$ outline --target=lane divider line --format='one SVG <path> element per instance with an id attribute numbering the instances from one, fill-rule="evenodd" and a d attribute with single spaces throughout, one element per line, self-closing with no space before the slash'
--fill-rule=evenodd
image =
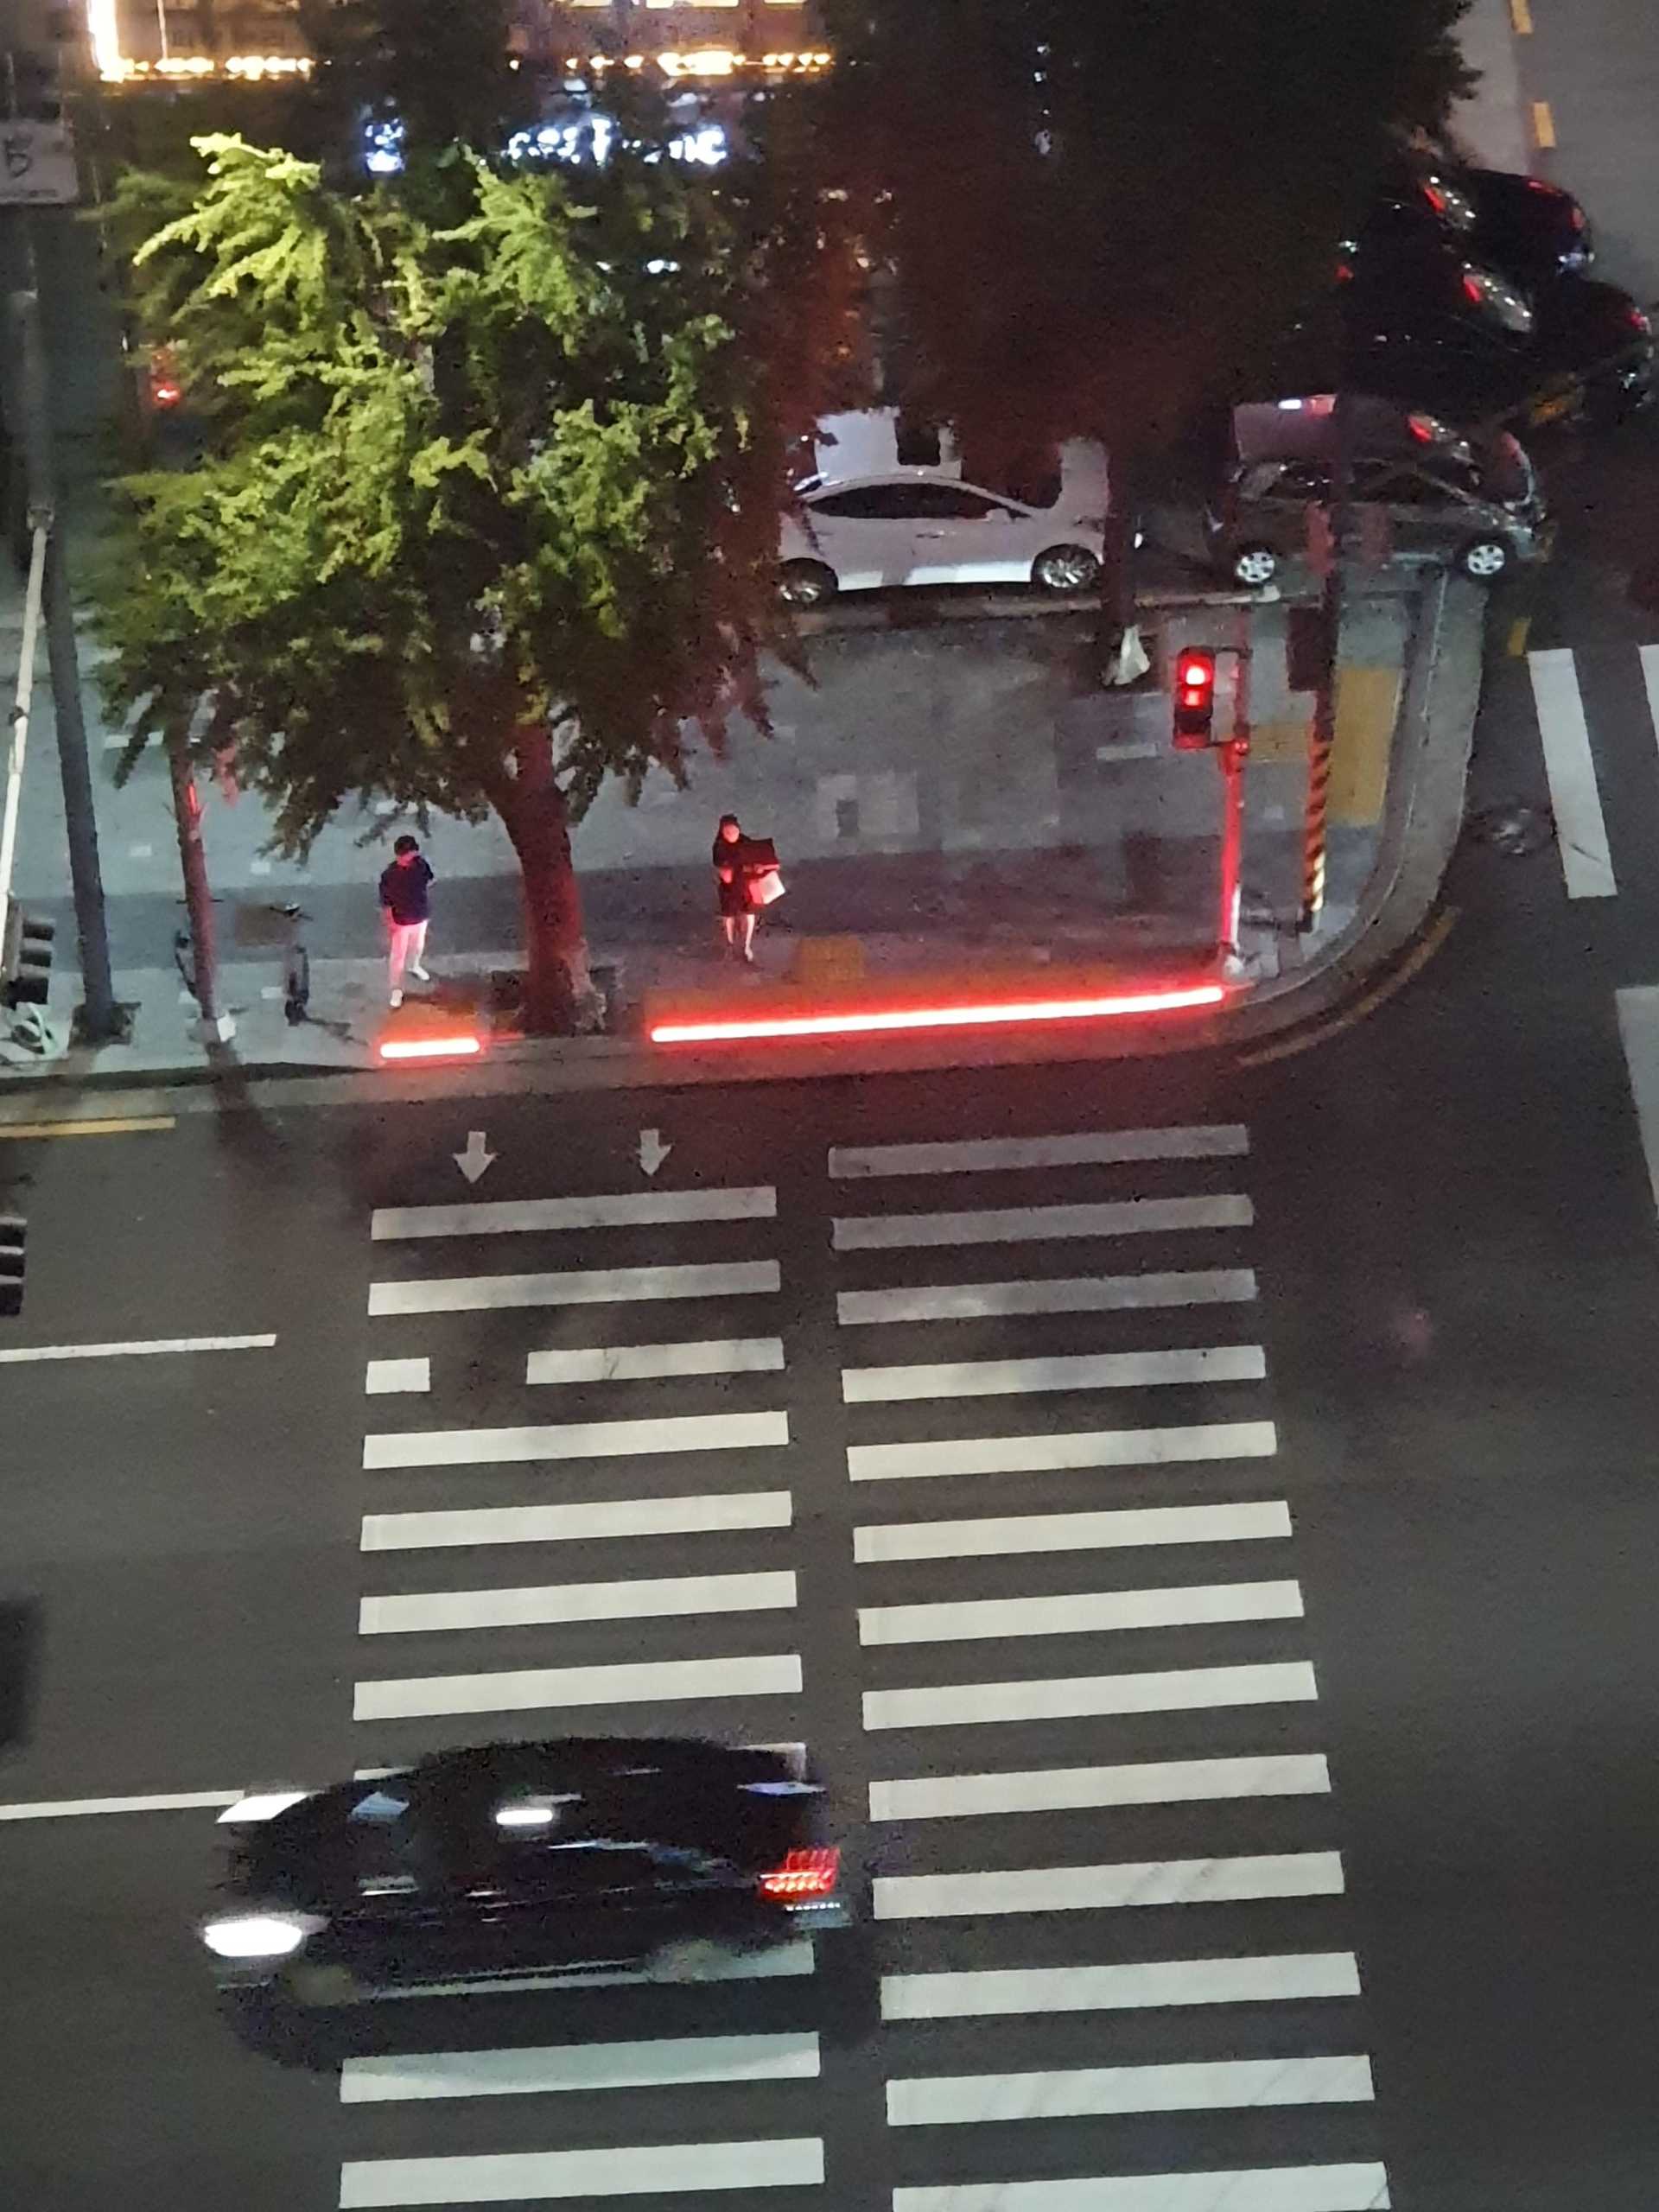
<path id="1" fill-rule="evenodd" d="M 16 1363 L 238 1351 L 273 1348 L 278 1340 L 276 1332 L 243 1335 L 7 1348 L 0 1351 L 0 1363 Z"/>
<path id="2" fill-rule="evenodd" d="M 174 1116 L 158 1116 L 0 1124 L 0 1141 L 170 1131 L 177 1125 Z"/>

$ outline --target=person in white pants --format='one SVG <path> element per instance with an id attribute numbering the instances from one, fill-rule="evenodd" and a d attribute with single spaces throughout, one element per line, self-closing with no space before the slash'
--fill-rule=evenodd
<path id="1" fill-rule="evenodd" d="M 388 929 L 390 1002 L 393 1009 L 403 1005 L 405 969 L 423 982 L 431 979 L 423 962 L 429 917 L 429 888 L 434 874 L 414 836 L 404 834 L 395 841 L 393 860 L 379 880 L 379 900 Z"/>

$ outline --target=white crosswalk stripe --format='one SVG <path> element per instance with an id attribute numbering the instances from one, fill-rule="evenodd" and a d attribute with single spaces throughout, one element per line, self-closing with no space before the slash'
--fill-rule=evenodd
<path id="1" fill-rule="evenodd" d="M 1336 1894 L 1344 1887 L 1340 1859 L 1333 1853 L 1306 1853 L 1230 1859 L 1031 1868 L 969 1874 L 883 1878 L 874 1884 L 875 1917 L 893 1920 L 1224 1903 L 1249 1899 Z"/>
<path id="2" fill-rule="evenodd" d="M 1196 1269 L 1143 1274 L 985 1282 L 837 1293 L 837 1318 L 843 1325 L 870 1325 L 891 1322 L 1004 1318 L 1020 1314 L 1116 1311 L 1251 1301 L 1258 1295 L 1255 1274 L 1249 1269 Z"/>
<path id="3" fill-rule="evenodd" d="M 1301 1618 L 1303 1599 L 1296 1582 L 1281 1580 L 996 1599 L 930 1601 L 923 1604 L 860 1608 L 860 1642 L 867 1646 L 1188 1626 L 1216 1622 Z"/>
<path id="4" fill-rule="evenodd" d="M 978 2124 L 1135 2113 L 1211 2110 L 1227 2107 L 1370 2101 L 1373 2094 L 1370 2062 L 1361 2056 L 1128 2066 L 1042 2073 L 949 2076 L 889 2080 L 887 2091 L 888 2123 L 894 2126 Z"/>
<path id="5" fill-rule="evenodd" d="M 893 2021 L 1113 2011 L 1169 2010 L 1239 2004 L 1264 2004 L 1357 1997 L 1361 1991 L 1357 1963 L 1351 1953 L 1159 1960 L 1132 1964 L 894 1974 L 884 1977 L 881 1993 L 882 2016 Z"/>
<path id="6" fill-rule="evenodd" d="M 893 2212 L 1376 2212 L 1389 2204 L 1384 2168 L 1378 2163 L 1041 2181 L 897 2188 L 893 2193 Z"/>
<path id="7" fill-rule="evenodd" d="M 1125 1764 L 1114 1766 L 965 1774 L 871 1783 L 868 1809 L 873 1821 L 915 1821 L 1000 1813 L 1085 1808 L 1229 1798 L 1328 1793 L 1330 1784 L 1327 1762 L 1316 1754 Z"/>
<path id="8" fill-rule="evenodd" d="M 342 2169 L 339 2204 L 342 2212 L 366 2212 L 366 2208 L 480 2204 L 616 2196 L 819 2185 L 825 2177 L 821 2138 L 683 2143 L 566 2151 L 348 2161 Z"/>
<path id="9" fill-rule="evenodd" d="M 340 2099 L 349 2104 L 529 2094 L 587 2093 L 599 2090 L 818 2078 L 820 2069 L 818 2037 L 810 2030 L 768 2034 L 693 2037 L 628 2043 L 455 2050 L 345 2058 L 340 2080 Z"/>

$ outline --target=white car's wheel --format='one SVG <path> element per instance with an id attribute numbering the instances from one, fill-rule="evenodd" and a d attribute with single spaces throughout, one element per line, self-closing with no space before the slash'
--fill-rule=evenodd
<path id="1" fill-rule="evenodd" d="M 1230 571 L 1236 582 L 1250 589 L 1262 588 L 1271 583 L 1277 574 L 1280 565 L 1278 555 L 1266 544 L 1249 544 L 1238 547 L 1233 555 Z"/>
<path id="2" fill-rule="evenodd" d="M 1097 556 L 1084 546 L 1065 544 L 1045 550 L 1033 563 L 1033 579 L 1042 589 L 1057 594 L 1073 594 L 1090 590 L 1098 580 L 1102 565 Z"/>
<path id="3" fill-rule="evenodd" d="M 1482 582 L 1494 582 L 1506 572 L 1510 564 L 1510 550 L 1501 539 L 1489 538 L 1475 541 L 1464 547 L 1458 556 L 1458 565 L 1467 576 Z"/>
<path id="4" fill-rule="evenodd" d="M 817 607 L 836 595 L 839 582 L 834 572 L 823 563 L 809 560 L 786 561 L 781 571 L 779 593 L 785 604 L 797 609 Z"/>

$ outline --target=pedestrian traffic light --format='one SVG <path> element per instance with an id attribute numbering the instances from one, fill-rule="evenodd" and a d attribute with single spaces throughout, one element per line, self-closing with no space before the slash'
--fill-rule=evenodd
<path id="1" fill-rule="evenodd" d="M 41 918 L 28 915 L 14 904 L 8 908 L 3 939 L 0 943 L 0 1003 L 14 1009 L 27 1005 L 44 1005 L 48 1000 L 56 924 Z"/>
<path id="2" fill-rule="evenodd" d="M 26 1222 L 20 1217 L 0 1215 L 0 1317 L 15 1318 L 21 1312 L 23 1296 L 26 1233 Z"/>
<path id="3" fill-rule="evenodd" d="M 1211 652 L 1187 649 L 1179 653 L 1176 666 L 1173 742 L 1177 750 L 1206 750 L 1212 741 L 1216 682 L 1216 655 Z"/>

